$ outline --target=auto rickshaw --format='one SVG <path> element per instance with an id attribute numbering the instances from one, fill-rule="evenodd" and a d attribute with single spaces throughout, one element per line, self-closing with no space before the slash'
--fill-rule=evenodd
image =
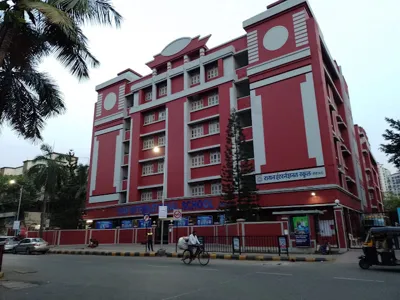
<path id="1" fill-rule="evenodd" d="M 372 227 L 369 231 L 367 235 L 366 239 L 362 247 L 364 255 L 360 256 L 359 266 L 363 269 L 367 269 L 371 266 L 375 265 L 384 266 L 400 266 L 400 257 L 396 257 L 396 250 L 398 251 L 400 248 L 400 227 Z"/>

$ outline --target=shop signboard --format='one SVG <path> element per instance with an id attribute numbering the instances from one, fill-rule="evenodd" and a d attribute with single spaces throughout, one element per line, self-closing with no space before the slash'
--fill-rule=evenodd
<path id="1" fill-rule="evenodd" d="M 122 220 L 121 223 L 121 228 L 132 228 L 133 226 L 133 221 L 131 220 Z"/>
<path id="2" fill-rule="evenodd" d="M 175 220 L 174 222 L 174 226 L 179 227 L 188 226 L 189 224 L 189 219 L 187 218 L 182 218 L 178 220 Z"/>
<path id="3" fill-rule="evenodd" d="M 112 229 L 113 227 L 113 222 L 111 221 L 107 221 L 108 220 L 104 221 L 96 221 L 96 224 L 95 225 L 96 229 Z"/>
<path id="4" fill-rule="evenodd" d="M 150 219 L 146 221 L 143 219 L 139 219 L 138 222 L 138 228 L 150 228 L 151 226 L 151 219 Z"/>
<path id="5" fill-rule="evenodd" d="M 296 247 L 310 247 L 311 245 L 310 235 L 309 220 L 308 216 L 295 216 L 293 217 L 292 218 L 292 223 L 294 228 L 295 240 Z"/>

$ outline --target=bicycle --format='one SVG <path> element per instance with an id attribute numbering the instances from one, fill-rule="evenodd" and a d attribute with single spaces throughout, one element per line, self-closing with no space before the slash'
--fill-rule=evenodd
<path id="1" fill-rule="evenodd" d="M 206 251 L 204 250 L 204 246 L 200 245 L 202 246 L 197 247 L 195 254 L 191 258 L 191 253 L 189 249 L 184 250 L 183 254 L 182 255 L 182 261 L 186 264 L 190 264 L 194 259 L 198 258 L 199 262 L 202 266 L 206 266 L 209 262 L 210 258 L 210 254 Z"/>

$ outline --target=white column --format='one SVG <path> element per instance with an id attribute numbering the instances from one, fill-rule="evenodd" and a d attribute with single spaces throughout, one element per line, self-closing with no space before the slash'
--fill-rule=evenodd
<path id="1" fill-rule="evenodd" d="M 183 134 L 184 140 L 184 150 L 183 148 L 184 154 L 184 196 L 186 197 L 190 195 L 189 192 L 189 187 L 188 182 L 190 178 L 190 156 L 188 152 L 190 143 L 189 133 L 190 135 L 189 129 L 187 123 L 188 123 L 189 115 L 189 104 L 187 100 L 184 104 L 184 130 Z"/>
<path id="2" fill-rule="evenodd" d="M 183 76 L 184 74 L 184 90 L 188 88 L 189 88 L 189 75 L 186 69 L 186 65 L 189 61 L 189 58 L 186 54 L 184 57 L 184 65 L 183 67 L 184 71 Z"/>
<path id="3" fill-rule="evenodd" d="M 163 199 L 167 199 L 168 198 L 167 191 L 168 175 L 167 177 L 168 169 L 168 134 L 169 136 L 168 130 L 169 116 L 168 112 L 168 108 L 166 108 L 165 111 L 166 116 L 165 117 L 165 135 L 164 158 L 164 165 L 163 184 Z"/>
<path id="4" fill-rule="evenodd" d="M 167 96 L 169 96 L 172 94 L 171 89 L 172 91 L 171 80 L 169 73 L 172 67 L 172 66 L 171 62 L 168 62 L 167 65 Z"/>
<path id="5" fill-rule="evenodd" d="M 204 84 L 205 82 L 205 68 L 203 62 L 203 58 L 205 54 L 205 51 L 202 47 L 200 50 L 200 55 L 199 59 L 200 65 L 200 84 Z"/>

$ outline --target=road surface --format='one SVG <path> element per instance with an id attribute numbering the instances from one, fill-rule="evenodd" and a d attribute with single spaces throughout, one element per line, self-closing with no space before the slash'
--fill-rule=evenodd
<path id="1" fill-rule="evenodd" d="M 390 300 L 400 300 L 400 269 L 381 269 L 361 270 L 356 263 L 338 263 L 262 262 L 211 260 L 209 266 L 201 267 L 197 262 L 188 266 L 183 264 L 179 259 L 161 258 L 54 255 L 9 255 L 4 256 L 3 268 L 6 273 L 6 281 L 0 281 L 0 300 L 60 300 L 83 299 L 87 300 L 114 299 L 156 300 L 189 299 L 194 300 L 215 299 L 310 300 L 352 300 L 356 299 L 371 300 L 381 299 Z"/>

